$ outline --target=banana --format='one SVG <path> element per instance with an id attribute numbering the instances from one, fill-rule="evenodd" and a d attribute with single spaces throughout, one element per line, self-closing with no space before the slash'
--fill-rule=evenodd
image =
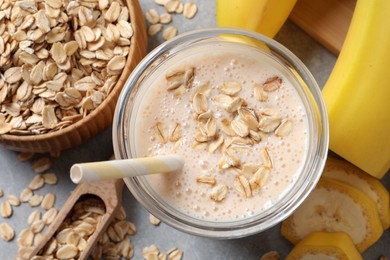
<path id="1" fill-rule="evenodd" d="M 325 178 L 321 178 L 316 187 L 304 202 L 300 205 L 296 211 L 282 223 L 281 232 L 286 239 L 295 244 L 312 232 L 316 231 L 337 232 L 346 232 L 351 238 L 359 252 L 362 252 L 378 240 L 382 234 L 383 230 L 375 203 L 359 190 L 351 186 L 335 180 Z"/>
<path id="2" fill-rule="evenodd" d="M 344 232 L 313 232 L 306 237 L 295 246 L 285 259 L 288 260 L 315 259 L 323 259 L 354 260 L 361 260 L 363 259 L 360 253 L 359 253 L 350 237 Z"/>
<path id="3" fill-rule="evenodd" d="M 364 193 L 370 198 L 374 201 L 377 207 L 383 228 L 385 231 L 390 225 L 390 204 L 389 193 L 379 180 L 369 175 L 361 170 L 355 166 L 345 161 L 340 160 L 328 157 L 322 176 L 323 177 L 334 179 L 343 182 L 352 186 L 358 189 Z"/>
<path id="4" fill-rule="evenodd" d="M 390 21 L 389 17 L 390 11 L 390 0 L 358 0 L 355 9 L 349 30 L 343 46 L 334 68 L 323 89 L 323 95 L 328 111 L 330 127 L 330 149 L 366 172 L 378 178 L 382 178 L 390 168 L 390 104 L 389 100 L 390 92 L 389 84 L 390 80 L 389 68 L 390 64 Z"/>
<path id="5" fill-rule="evenodd" d="M 216 5 L 217 22 L 218 26 L 223 26 L 236 27 L 251 30 L 265 35 L 271 38 L 275 36 L 289 15 L 297 0 L 217 0 Z"/>

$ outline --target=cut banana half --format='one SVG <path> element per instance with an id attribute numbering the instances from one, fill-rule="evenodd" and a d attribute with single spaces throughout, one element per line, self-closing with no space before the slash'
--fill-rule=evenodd
<path id="1" fill-rule="evenodd" d="M 296 244 L 306 236 L 315 231 L 338 232 L 346 232 L 351 238 L 358 250 L 362 252 L 378 240 L 383 232 L 383 229 L 375 203 L 359 190 L 351 186 L 335 180 L 325 178 L 321 178 L 316 187 L 309 196 L 293 214 L 282 223 L 281 232 L 284 237 L 294 244 Z"/>
<path id="2" fill-rule="evenodd" d="M 336 259 L 341 260 L 359 260 L 363 259 L 360 253 L 359 253 L 350 237 L 344 232 L 313 232 L 306 237 L 295 246 L 286 258 L 286 260 L 304 260 L 313 259 L 332 260 Z"/>
<path id="3" fill-rule="evenodd" d="M 370 198 L 374 201 L 378 209 L 379 216 L 382 223 L 383 229 L 386 230 L 390 225 L 390 198 L 388 190 L 385 188 L 379 180 L 366 173 L 350 163 L 346 161 L 328 157 L 322 176 L 328 178 L 335 179 L 350 185 L 358 189 L 364 193 Z"/>

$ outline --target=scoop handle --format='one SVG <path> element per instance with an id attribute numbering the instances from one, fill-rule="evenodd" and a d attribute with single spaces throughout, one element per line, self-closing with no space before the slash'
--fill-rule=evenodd
<path id="1" fill-rule="evenodd" d="M 48 227 L 47 231 L 43 236 L 40 242 L 32 252 L 28 259 L 30 259 L 38 254 L 53 236 L 80 198 L 84 195 L 94 195 L 101 199 L 105 205 L 106 211 L 94 232 L 89 239 L 86 248 L 82 252 L 78 260 L 88 259 L 87 258 L 103 233 L 105 232 L 116 212 L 120 209 L 122 197 L 122 192 L 124 183 L 122 179 L 117 179 L 115 180 L 108 180 L 91 183 L 80 183 L 72 192 L 54 220 L 52 224 Z"/>

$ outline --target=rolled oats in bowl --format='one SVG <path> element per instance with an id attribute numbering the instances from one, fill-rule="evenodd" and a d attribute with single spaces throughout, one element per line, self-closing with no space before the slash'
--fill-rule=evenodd
<path id="1" fill-rule="evenodd" d="M 60 1 L 62 0 L 34 1 L 24 0 L 20 1 L 4 1 L 0 7 L 0 143 L 7 139 L 4 135 L 11 136 L 32 137 L 64 129 L 86 118 L 99 106 L 107 103 L 112 91 L 118 84 L 120 89 L 130 71 L 146 52 L 146 47 L 141 46 L 134 56 L 135 40 L 140 39 L 145 42 L 144 24 L 138 3 L 134 1 L 108 0 Z M 19 150 L 30 150 L 18 147 L 15 148 Z M 108 115 L 105 121 L 110 121 Z M 116 94 L 112 101 L 116 101 Z M 45 150 L 52 150 L 50 146 Z"/>

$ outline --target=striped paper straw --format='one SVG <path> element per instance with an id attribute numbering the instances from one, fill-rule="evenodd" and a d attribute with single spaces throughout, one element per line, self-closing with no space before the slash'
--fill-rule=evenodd
<path id="1" fill-rule="evenodd" d="M 158 173 L 163 173 L 172 172 L 181 169 L 184 165 L 184 158 L 177 155 L 168 155 L 166 156 L 162 156 L 139 158 L 119 160 L 74 164 L 71 168 L 70 174 L 71 180 L 75 183 L 95 181 L 110 179 L 116 179 Z"/>

